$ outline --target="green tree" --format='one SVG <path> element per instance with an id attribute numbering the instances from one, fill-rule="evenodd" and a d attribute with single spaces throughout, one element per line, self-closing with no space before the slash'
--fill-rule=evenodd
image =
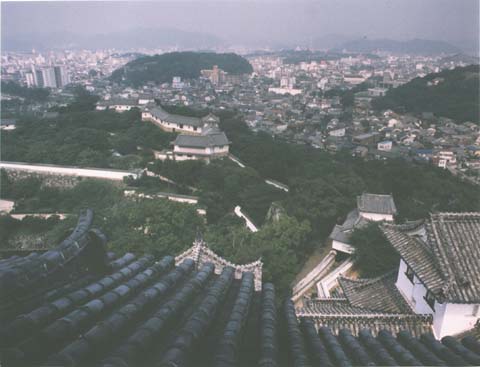
<path id="1" fill-rule="evenodd" d="M 188 204 L 178 203 L 166 200 L 145 200 L 123 200 L 110 207 L 106 212 L 102 227 L 108 235 L 111 249 L 119 253 L 130 251 L 140 254 L 147 253 L 153 254 L 159 257 L 178 254 L 190 247 L 198 229 L 202 229 L 204 225 L 203 219 L 196 212 L 195 207 Z"/>
<path id="2" fill-rule="evenodd" d="M 374 277 L 382 275 L 389 271 L 398 268 L 400 258 L 398 254 L 393 248 L 381 231 L 377 223 L 371 223 L 363 228 L 354 230 L 351 239 L 351 244 L 355 249 L 354 258 L 361 277 Z"/>

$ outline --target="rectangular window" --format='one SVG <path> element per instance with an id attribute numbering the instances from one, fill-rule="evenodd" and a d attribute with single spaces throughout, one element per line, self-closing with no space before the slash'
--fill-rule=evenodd
<path id="1" fill-rule="evenodd" d="M 197 127 L 193 127 L 193 130 L 196 131 L 197 131 Z"/>
<path id="2" fill-rule="evenodd" d="M 184 125 L 182 124 L 180 124 L 180 128 L 183 129 L 184 127 Z"/>
<path id="3" fill-rule="evenodd" d="M 425 300 L 430 307 L 434 310 L 435 300 L 434 294 L 430 291 L 427 291 L 426 295 L 424 297 Z"/>
<path id="4" fill-rule="evenodd" d="M 413 269 L 409 266 L 407 264 L 407 269 L 405 273 L 406 276 L 413 284 L 414 280 L 414 274 Z"/>

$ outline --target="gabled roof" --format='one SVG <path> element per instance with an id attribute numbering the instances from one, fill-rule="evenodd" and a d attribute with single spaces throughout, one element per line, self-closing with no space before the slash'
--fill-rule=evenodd
<path id="1" fill-rule="evenodd" d="M 426 221 L 427 238 L 426 242 L 415 236 L 410 236 L 399 226 L 384 224 L 381 228 L 387 238 L 403 259 L 413 270 L 418 277 L 430 291 L 434 292 L 440 302 L 473 303 L 480 302 L 480 254 L 480 213 L 443 213 L 431 214 L 429 220 Z"/>
<path id="2" fill-rule="evenodd" d="M 411 337 L 408 331 L 417 336 L 427 331 L 432 318 L 415 315 L 382 314 L 362 311 L 357 307 L 345 305 L 346 300 L 337 304 L 344 317 L 314 317 L 296 314 L 292 301 L 286 300 L 284 309 L 277 308 L 274 285 L 267 283 L 262 285 L 261 293 L 255 289 L 255 271 L 260 270 L 258 262 L 233 267 L 207 249 L 199 238 L 194 247 L 174 259 L 171 255 L 157 260 L 152 255 L 138 256 L 127 254 L 117 259 L 105 253 L 105 247 L 91 236 L 89 216 L 82 219 L 70 239 L 51 251 L 62 252 L 64 257 L 45 256 L 51 261 L 64 265 L 69 258 L 73 266 L 61 266 L 53 273 L 42 265 L 37 270 L 37 278 L 47 280 L 32 283 L 22 282 L 24 293 L 14 289 L 13 297 L 0 297 L 0 304 L 14 302 L 9 313 L 0 312 L 0 347 L 3 364 L 15 366 L 50 365 L 55 366 L 220 366 L 258 366 L 267 367 L 321 365 L 480 365 L 480 343 L 470 336 L 460 341 L 448 337 L 440 342 L 425 334 L 421 338 L 423 347 L 419 349 L 420 340 Z M 32 269 L 22 266 L 35 260 L 35 256 L 0 259 L 0 277 L 19 275 L 24 282 Z M 100 258 L 105 266 L 96 270 L 92 265 Z M 391 334 L 402 331 L 397 337 Z M 440 356 L 432 358 L 440 350 Z"/>
<path id="3" fill-rule="evenodd" d="M 415 314 L 395 286 L 396 272 L 391 272 L 382 276 L 368 279 L 352 279 L 344 277 L 338 279 L 344 295 L 339 298 L 325 298 L 306 300 L 303 307 L 297 311 L 299 316 L 313 319 L 320 326 L 326 326 L 337 332 L 345 328 L 357 335 L 360 326 L 371 329 L 375 334 L 381 330 L 388 330 L 392 332 L 397 332 L 403 329 L 407 329 L 415 335 L 431 331 L 432 325 L 432 319 L 431 315 Z"/>
<path id="4" fill-rule="evenodd" d="M 400 293 L 395 285 L 397 274 L 397 270 L 378 277 L 369 279 L 354 279 L 343 277 L 339 277 L 339 283 L 346 298 L 352 306 L 384 312 L 395 313 L 412 313 L 411 308 Z"/>
<path id="5" fill-rule="evenodd" d="M 138 99 L 132 98 L 111 98 L 111 99 L 98 102 L 98 105 L 105 106 L 125 105 L 126 106 L 137 106 L 138 104 Z"/>
<path id="6" fill-rule="evenodd" d="M 475 213 L 444 213 L 432 214 L 426 226 L 427 230 L 428 241 L 431 245 L 434 256 L 441 272 L 443 273 L 447 280 L 444 291 L 445 295 L 448 300 L 466 302 L 480 302 L 480 212 Z"/>
<path id="7" fill-rule="evenodd" d="M 371 213 L 386 214 L 396 214 L 396 207 L 392 196 L 390 195 L 371 194 L 367 193 L 363 193 L 363 194 L 357 197 L 357 207 L 359 211 Z"/>
<path id="8" fill-rule="evenodd" d="M 186 116 L 174 114 L 169 113 L 162 108 L 157 106 L 150 109 L 150 113 L 155 117 L 163 121 L 169 122 L 177 124 L 182 124 L 196 127 L 200 127 L 204 124 L 201 119 L 197 117 Z"/>
<path id="9" fill-rule="evenodd" d="M 219 117 L 211 113 L 209 113 L 209 114 L 205 116 L 201 119 L 203 123 L 208 124 L 218 124 L 220 121 Z"/>
<path id="10" fill-rule="evenodd" d="M 177 136 L 174 142 L 174 145 L 182 147 L 203 148 L 221 146 L 229 145 L 230 143 L 226 136 L 223 132 L 219 132 L 206 135 L 187 135 L 181 134 Z"/>
<path id="11" fill-rule="evenodd" d="M 304 308 L 297 310 L 297 315 L 301 318 L 312 319 L 318 327 L 324 326 L 329 328 L 334 332 L 338 332 L 343 329 L 349 330 L 352 334 L 357 335 L 361 329 L 370 329 L 375 335 L 382 330 L 386 330 L 391 332 L 396 333 L 402 330 L 407 330 L 415 336 L 420 336 L 421 334 L 431 332 L 432 328 L 432 319 L 431 315 L 416 314 L 412 312 L 405 313 L 387 312 L 378 311 L 352 305 L 347 299 L 315 299 L 307 302 Z"/>
<path id="12" fill-rule="evenodd" d="M 344 243 L 348 244 L 350 236 L 352 233 L 354 228 L 360 228 L 368 224 L 368 220 L 359 215 L 359 212 L 356 208 L 348 213 L 347 217 L 342 225 L 335 225 L 329 237 L 330 239 L 338 241 Z"/>

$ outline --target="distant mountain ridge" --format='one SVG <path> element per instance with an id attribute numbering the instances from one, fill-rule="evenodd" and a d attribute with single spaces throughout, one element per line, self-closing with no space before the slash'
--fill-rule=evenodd
<path id="1" fill-rule="evenodd" d="M 117 82 L 137 86 L 142 85 L 148 82 L 160 83 L 171 82 L 174 76 L 178 76 L 188 79 L 199 78 L 201 69 L 210 69 L 217 64 L 219 68 L 231 74 L 241 74 L 250 73 L 254 70 L 251 65 L 245 58 L 233 53 L 229 53 L 219 54 L 211 52 L 173 52 L 159 55 L 141 57 L 130 62 L 124 66 L 114 71 L 111 76 L 111 80 Z"/>
<path id="2" fill-rule="evenodd" d="M 436 115 L 450 118 L 460 122 L 471 121 L 476 123 L 480 123 L 479 97 L 479 91 L 480 65 L 471 65 L 464 67 L 458 67 L 452 70 L 444 70 L 438 73 L 431 73 L 422 78 L 416 78 L 405 84 L 394 89 L 390 89 L 384 97 L 373 100 L 373 107 L 380 110 L 390 109 L 398 111 L 403 111 L 415 113 L 432 112 Z"/>
<path id="3" fill-rule="evenodd" d="M 450 54 L 460 53 L 461 50 L 447 42 L 443 41 L 416 39 L 405 41 L 399 41 L 388 39 L 358 39 L 345 42 L 335 48 L 336 51 L 344 50 L 351 52 L 369 53 L 376 51 L 383 51 L 396 53 L 419 54 L 439 54 L 443 53 Z"/>
<path id="4" fill-rule="evenodd" d="M 103 49 L 107 48 L 128 49 L 132 49 L 145 48 L 149 49 L 170 47 L 204 49 L 212 48 L 223 45 L 225 41 L 213 35 L 199 32 L 189 32 L 175 29 L 165 28 L 138 28 L 132 30 L 105 34 L 85 35 L 74 34 L 68 32 L 45 34 L 30 34 L 11 36 L 6 32 L 2 32 L 2 50 L 11 51 L 28 51 L 32 49 L 40 50 L 51 49 L 79 48 L 90 49 Z"/>

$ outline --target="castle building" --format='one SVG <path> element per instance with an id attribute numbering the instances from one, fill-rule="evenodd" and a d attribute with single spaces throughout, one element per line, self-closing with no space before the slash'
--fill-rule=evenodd
<path id="1" fill-rule="evenodd" d="M 446 335 L 457 334 L 473 328 L 480 318 L 480 213 L 441 213 L 431 214 L 429 219 L 415 229 L 405 227 L 401 225 L 382 225 L 382 229 L 387 238 L 401 258 L 397 275 L 396 286 L 404 298 L 408 302 L 415 313 L 430 314 L 433 318 L 433 329 L 436 336 L 440 338 Z"/>
<path id="2" fill-rule="evenodd" d="M 304 306 L 296 311 L 299 316 L 312 319 L 320 326 L 327 326 L 335 330 L 348 328 L 355 332 L 358 324 L 366 326 L 374 332 L 385 330 L 395 332 L 403 328 L 409 329 L 411 333 L 418 335 L 429 332 L 438 340 L 450 335 L 458 335 L 475 329 L 480 323 L 480 245 L 480 213 L 441 213 L 431 214 L 427 220 L 411 222 L 399 225 L 382 223 L 380 227 L 390 243 L 400 256 L 398 269 L 374 279 L 352 279 L 341 276 L 338 281 L 340 286 L 335 298 L 313 298 L 304 302 Z"/>
<path id="3" fill-rule="evenodd" d="M 155 157 L 160 160 L 171 159 L 179 161 L 188 160 L 204 160 L 208 162 L 213 159 L 222 158 L 228 156 L 230 142 L 224 132 L 219 129 L 217 123 L 219 120 L 215 115 L 210 114 L 199 120 L 203 123 L 197 131 L 201 131 L 201 133 L 196 135 L 189 133 L 182 133 L 178 135 L 173 143 L 173 150 L 169 151 L 154 151 Z"/>
<path id="4" fill-rule="evenodd" d="M 192 134 L 202 134 L 202 128 L 205 124 L 205 120 L 201 118 L 181 115 L 176 114 L 172 114 L 166 111 L 161 106 L 146 105 L 142 111 L 142 121 L 150 121 L 165 131 L 172 132 L 178 132 Z M 207 118 L 211 118 L 211 116 L 207 116 Z"/>
<path id="5" fill-rule="evenodd" d="M 350 243 L 350 237 L 355 228 L 360 228 L 368 224 L 369 221 L 386 221 L 390 222 L 394 220 L 394 216 L 397 212 L 393 197 L 390 195 L 364 193 L 357 197 L 357 208 L 348 213 L 347 217 L 342 225 L 335 225 L 329 237 L 332 242 L 332 249 L 349 254 L 353 253 L 354 250 Z"/>
<path id="6" fill-rule="evenodd" d="M 154 366 L 318 366 L 333 366 L 480 365 L 480 344 L 474 334 L 458 339 L 448 336 L 439 341 L 428 333 L 421 333 L 430 316 L 398 316 L 398 312 L 404 313 L 409 305 L 400 303 L 395 293 L 390 293 L 391 276 L 364 282 L 344 280 L 346 302 L 336 304 L 337 321 L 343 320 L 343 324 L 297 312 L 291 300 L 285 300 L 282 307 L 277 306 L 277 295 L 273 283 L 262 283 L 262 263 L 258 261 L 244 265 L 232 264 L 209 249 L 201 238 L 197 238 L 193 246 L 175 258 L 171 255 L 160 258 L 147 254 L 117 254 L 107 251 L 107 239 L 99 229 L 92 228 L 93 212 L 87 211 L 81 215 L 74 231 L 57 246 L 43 253 L 35 252 L 0 259 L 0 350 L 3 364 L 10 366 L 50 365 L 55 366 Z M 390 313 L 379 317 L 379 308 L 389 309 Z M 351 317 L 352 312 L 358 312 L 363 311 L 363 318 Z"/>

